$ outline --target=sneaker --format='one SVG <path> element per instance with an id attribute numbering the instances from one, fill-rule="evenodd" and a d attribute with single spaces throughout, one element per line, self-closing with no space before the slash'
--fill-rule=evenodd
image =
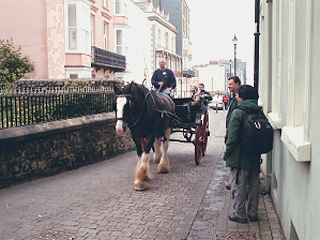
<path id="1" fill-rule="evenodd" d="M 238 218 L 234 213 L 232 215 L 228 215 L 230 216 L 228 217 L 230 221 L 236 222 L 244 224 L 248 222 L 248 221 L 245 217 L 245 219 Z"/>
<path id="2" fill-rule="evenodd" d="M 252 222 L 256 222 L 260 219 L 256 216 L 252 216 L 248 215 L 249 221 Z"/>

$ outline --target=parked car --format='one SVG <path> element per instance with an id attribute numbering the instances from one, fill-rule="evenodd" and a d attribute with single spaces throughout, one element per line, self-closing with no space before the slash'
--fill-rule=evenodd
<path id="1" fill-rule="evenodd" d="M 218 108 L 220 110 L 224 109 L 223 108 L 223 99 L 221 95 L 214 95 L 212 100 L 210 101 L 209 106 L 210 108 L 214 109 Z"/>

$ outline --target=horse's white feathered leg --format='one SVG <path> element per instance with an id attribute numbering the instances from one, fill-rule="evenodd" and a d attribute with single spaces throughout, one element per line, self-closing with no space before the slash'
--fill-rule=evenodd
<path id="1" fill-rule="evenodd" d="M 127 99 L 124 97 L 118 97 L 116 101 L 117 105 L 117 118 L 123 118 L 124 107 L 127 102 Z M 124 134 L 123 121 L 124 120 L 117 120 L 116 125 L 116 130 L 118 134 L 122 135 Z"/>
<path id="2" fill-rule="evenodd" d="M 155 152 L 153 154 L 153 161 L 157 164 L 159 164 L 161 156 L 162 156 L 162 154 L 159 144 L 159 142 L 160 144 L 159 139 L 155 138 L 154 144 L 154 148 Z"/>
<path id="3" fill-rule="evenodd" d="M 134 184 L 135 185 L 134 189 L 137 190 L 141 191 L 146 189 L 148 187 L 148 183 L 151 179 L 152 177 L 150 172 L 149 171 L 149 155 L 144 152 L 143 152 L 141 157 L 138 161 L 136 169 L 136 172 Z"/>
<path id="4" fill-rule="evenodd" d="M 165 132 L 165 136 L 167 140 L 162 144 L 163 146 L 163 151 L 160 162 L 157 168 L 158 173 L 169 173 L 170 171 L 170 167 L 169 160 L 167 156 L 167 151 L 169 146 L 169 142 L 171 130 L 170 128 L 167 128 Z"/>

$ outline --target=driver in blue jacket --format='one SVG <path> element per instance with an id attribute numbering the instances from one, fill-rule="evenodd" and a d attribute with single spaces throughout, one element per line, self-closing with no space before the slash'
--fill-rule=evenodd
<path id="1" fill-rule="evenodd" d="M 170 95 L 172 88 L 173 90 L 176 86 L 176 79 L 173 73 L 170 69 L 166 68 L 166 63 L 165 59 L 161 58 L 159 61 L 159 66 L 160 68 L 154 71 L 151 81 L 151 82 L 155 89 L 152 90 L 157 91 L 159 91 L 164 93 L 168 95 Z"/>

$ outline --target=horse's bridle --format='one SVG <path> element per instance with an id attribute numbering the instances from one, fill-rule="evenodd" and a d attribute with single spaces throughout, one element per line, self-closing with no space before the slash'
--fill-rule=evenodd
<path id="1" fill-rule="evenodd" d="M 153 96 L 150 94 L 150 90 L 147 94 L 145 94 L 144 100 L 140 109 L 140 111 L 139 115 L 137 119 L 135 119 L 132 117 L 131 116 L 133 124 L 132 122 L 128 120 L 130 119 L 118 118 L 116 115 L 116 120 L 122 120 L 127 121 L 128 126 L 130 127 L 134 127 L 139 121 L 141 119 L 143 107 L 146 102 L 148 106 L 147 99 L 148 95 L 149 95 Z M 131 104 L 129 102 L 129 109 L 131 112 L 132 107 L 134 104 L 131 99 L 133 98 L 131 94 L 120 94 L 122 95 L 117 95 L 116 98 L 121 97 L 126 97 L 128 100 L 128 96 L 130 98 Z M 148 120 L 149 119 L 151 115 L 151 110 L 149 113 L 149 107 L 147 107 L 148 112 L 147 115 L 146 120 Z M 155 101 L 154 101 L 153 97 L 151 97 L 151 98 L 153 102 L 153 106 L 155 105 Z"/>

